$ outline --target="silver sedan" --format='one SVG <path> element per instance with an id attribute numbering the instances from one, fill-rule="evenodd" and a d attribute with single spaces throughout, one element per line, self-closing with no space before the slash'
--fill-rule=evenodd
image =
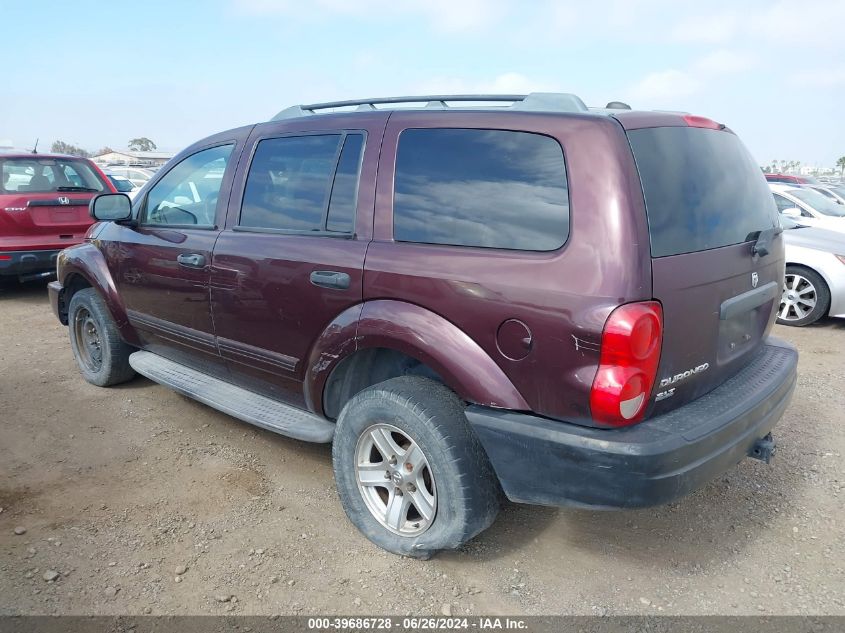
<path id="1" fill-rule="evenodd" d="M 778 316 L 778 323 L 793 326 L 809 325 L 825 315 L 845 318 L 845 234 L 817 227 L 801 226 L 800 219 L 796 221 L 781 215 L 781 223 L 783 227 L 786 252 L 786 269 L 784 285 Z"/>

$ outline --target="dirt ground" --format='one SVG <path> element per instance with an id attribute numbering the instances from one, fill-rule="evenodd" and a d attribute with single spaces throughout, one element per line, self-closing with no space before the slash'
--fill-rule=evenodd
<path id="1" fill-rule="evenodd" d="M 772 466 L 749 460 L 694 494 L 672 505 L 643 511 L 596 512 L 509 505 L 492 528 L 461 549 L 424 562 L 387 555 L 360 536 L 344 516 L 334 490 L 329 446 L 305 444 L 256 429 L 141 378 L 117 388 L 103 389 L 87 384 L 76 371 L 65 329 L 51 315 L 43 283 L 0 290 L 0 614 L 443 614 L 845 614 L 845 498 L 842 461 L 845 443 L 845 320 L 827 320 L 806 329 L 776 327 L 776 334 L 797 344 L 801 352 L 799 385 L 794 399 L 776 431 L 780 449 Z"/>

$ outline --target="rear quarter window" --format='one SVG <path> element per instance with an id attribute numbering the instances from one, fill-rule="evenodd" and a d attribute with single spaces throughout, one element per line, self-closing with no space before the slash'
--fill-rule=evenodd
<path id="1" fill-rule="evenodd" d="M 705 250 L 741 243 L 754 239 L 760 231 L 778 226 L 777 212 L 773 197 L 762 173 L 737 136 L 727 131 L 687 127 L 663 127 L 632 130 L 628 135 L 640 177 L 647 210 L 652 257 L 661 257 Z"/>
<path id="2" fill-rule="evenodd" d="M 409 242 L 536 251 L 551 251 L 561 247 L 566 241 L 569 231 L 569 198 L 563 149 L 555 139 L 539 134 L 506 130 L 425 128 L 404 130 L 399 138 L 395 174 L 394 209 L 394 240 Z"/>

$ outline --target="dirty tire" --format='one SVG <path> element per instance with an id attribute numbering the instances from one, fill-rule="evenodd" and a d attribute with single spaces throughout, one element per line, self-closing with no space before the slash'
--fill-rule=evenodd
<path id="1" fill-rule="evenodd" d="M 121 340 L 116 326 L 102 298 L 93 288 L 87 288 L 74 293 L 70 303 L 68 313 L 68 326 L 72 350 L 83 377 L 90 383 L 104 387 L 118 384 L 129 380 L 136 376 L 127 359 L 134 349 Z M 95 339 L 99 345 L 99 355 L 91 350 L 95 349 L 79 330 L 90 331 L 90 327 L 94 327 Z"/>
<path id="2" fill-rule="evenodd" d="M 804 326 L 816 322 L 828 313 L 831 299 L 830 291 L 824 279 L 815 271 L 807 267 L 795 265 L 788 265 L 785 270 L 785 277 L 797 276 L 806 280 L 812 285 L 815 291 L 815 306 L 802 318 L 782 319 L 779 312 L 783 309 L 783 302 L 779 308 L 777 323 L 789 326 Z"/>
<path id="3" fill-rule="evenodd" d="M 333 445 L 333 463 L 336 483 L 343 508 L 351 522 L 372 542 L 390 552 L 415 558 L 428 559 L 439 550 L 457 548 L 491 525 L 499 512 L 502 495 L 498 482 L 485 452 L 464 415 L 464 403 L 447 387 L 426 378 L 406 376 L 385 381 L 360 392 L 345 405 L 339 417 Z M 421 534 L 403 535 L 387 529 L 371 512 L 358 485 L 356 467 L 359 440 L 375 423 L 391 424 L 415 442 L 424 455 L 436 485 L 436 509 L 429 526 Z"/>

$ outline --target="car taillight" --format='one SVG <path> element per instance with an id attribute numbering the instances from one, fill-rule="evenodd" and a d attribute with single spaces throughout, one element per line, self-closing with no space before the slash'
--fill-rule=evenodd
<path id="1" fill-rule="evenodd" d="M 590 400 L 592 418 L 599 423 L 615 427 L 633 424 L 641 420 L 656 378 L 662 344 L 662 308 L 658 302 L 639 302 L 620 306 L 613 311 L 606 321 L 602 335 L 600 365 L 592 385 Z"/>
<path id="2" fill-rule="evenodd" d="M 684 115 L 683 118 L 689 127 L 695 127 L 719 130 L 724 129 L 725 126 L 706 117 L 695 115 Z"/>

